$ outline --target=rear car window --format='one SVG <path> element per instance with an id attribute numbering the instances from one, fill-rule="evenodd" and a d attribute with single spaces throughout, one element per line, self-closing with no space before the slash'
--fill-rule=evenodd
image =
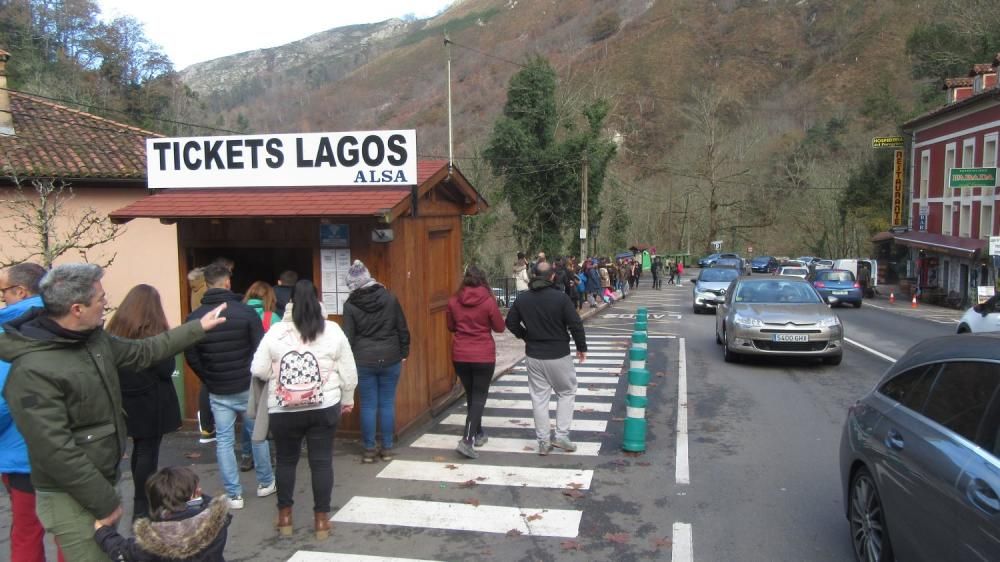
<path id="1" fill-rule="evenodd" d="M 824 281 L 851 282 L 855 281 L 853 274 L 848 271 L 824 271 L 816 273 L 816 279 Z"/>
<path id="2" fill-rule="evenodd" d="M 978 433 L 988 407 L 1000 383 L 1000 365 L 995 363 L 966 361 L 968 362 L 953 362 L 944 364 L 932 387 L 923 414 L 928 417 L 973 442 L 977 442 Z"/>
<path id="3" fill-rule="evenodd" d="M 715 268 L 711 269 L 703 269 L 699 275 L 699 280 L 705 282 L 720 282 L 731 281 L 739 276 L 737 270 L 729 268 Z"/>

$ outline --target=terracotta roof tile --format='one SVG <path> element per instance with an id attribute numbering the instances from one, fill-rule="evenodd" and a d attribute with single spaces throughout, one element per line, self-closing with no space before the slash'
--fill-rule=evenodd
<path id="1" fill-rule="evenodd" d="M 947 78 L 943 80 L 943 85 L 942 89 L 945 89 L 961 87 L 971 87 L 975 84 L 973 78 L 969 77 L 956 77 L 954 78 Z"/>
<path id="2" fill-rule="evenodd" d="M 145 138 L 160 135 L 46 101 L 23 93 L 9 91 L 14 131 L 14 136 L 0 136 L 0 165 L 26 176 L 108 179 L 145 179 Z"/>
<path id="3" fill-rule="evenodd" d="M 974 64 L 972 68 L 969 73 L 969 76 L 972 77 L 983 74 L 992 73 L 996 71 L 991 63 L 982 63 L 978 64 Z"/>

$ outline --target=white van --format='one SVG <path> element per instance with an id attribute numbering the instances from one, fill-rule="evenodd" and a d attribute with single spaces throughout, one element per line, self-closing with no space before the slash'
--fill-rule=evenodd
<path id="1" fill-rule="evenodd" d="M 878 273 L 877 260 L 873 259 L 839 259 L 834 261 L 833 269 L 851 271 L 862 290 L 864 297 L 869 298 L 874 296 L 877 285 L 877 275 Z"/>

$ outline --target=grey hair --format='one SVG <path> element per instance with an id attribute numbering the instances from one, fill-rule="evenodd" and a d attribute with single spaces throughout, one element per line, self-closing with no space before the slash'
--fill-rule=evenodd
<path id="1" fill-rule="evenodd" d="M 25 291 L 33 295 L 38 294 L 40 281 L 46 275 L 46 270 L 40 265 L 30 262 L 25 262 L 11 266 L 6 271 L 8 284 L 12 286 L 19 286 L 25 289 Z"/>
<path id="2" fill-rule="evenodd" d="M 60 265 L 55 267 L 45 275 L 40 284 L 41 295 L 45 304 L 46 311 L 52 316 L 58 318 L 67 315 L 74 304 L 89 304 L 95 296 L 94 284 L 102 279 L 104 272 L 99 265 L 84 263 Z"/>

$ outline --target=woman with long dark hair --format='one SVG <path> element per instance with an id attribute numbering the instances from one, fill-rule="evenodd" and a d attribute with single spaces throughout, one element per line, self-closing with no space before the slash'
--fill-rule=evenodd
<path id="1" fill-rule="evenodd" d="M 488 440 L 482 428 L 482 416 L 495 368 L 496 354 L 495 343 L 491 332 L 503 332 L 505 328 L 504 321 L 484 273 L 477 267 L 473 265 L 467 268 L 459 289 L 449 300 L 447 310 L 447 324 L 449 331 L 453 332 L 452 359 L 457 374 L 465 390 L 467 405 L 467 416 L 462 439 L 458 443 L 456 451 L 469 458 L 478 458 L 478 453 L 474 447 L 482 447 Z"/>
<path id="2" fill-rule="evenodd" d="M 303 439 L 306 440 L 312 485 L 315 538 L 322 540 L 328 537 L 330 528 L 329 517 L 334 477 L 332 464 L 334 436 L 340 416 L 352 412 L 357 376 L 354 357 L 348 341 L 340 326 L 326 319 L 312 281 L 300 279 L 294 286 L 291 302 L 286 307 L 285 318 L 266 333 L 255 353 L 251 366 L 252 375 L 267 382 L 267 400 L 268 422 L 276 447 L 276 472 L 279 534 L 291 536 L 293 527 L 292 511 L 296 472 Z"/>
<path id="3" fill-rule="evenodd" d="M 145 485 L 149 477 L 157 471 L 159 450 L 163 435 L 177 430 L 181 425 L 179 401 L 172 380 L 175 369 L 175 358 L 168 358 L 153 364 L 148 368 L 138 372 L 119 369 L 119 375 L 123 408 L 126 414 L 126 426 L 133 443 L 130 465 L 134 484 L 133 519 L 149 516 Z M 162 333 L 169 329 L 158 291 L 150 285 L 140 284 L 129 291 L 106 327 L 107 333 L 127 339 L 142 339 Z"/>

